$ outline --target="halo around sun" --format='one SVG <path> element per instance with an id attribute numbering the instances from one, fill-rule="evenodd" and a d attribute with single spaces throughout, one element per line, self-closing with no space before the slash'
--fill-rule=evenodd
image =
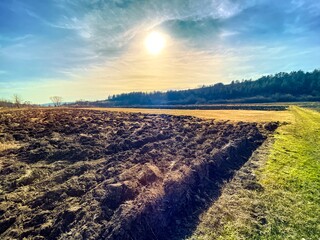
<path id="1" fill-rule="evenodd" d="M 150 32 L 145 39 L 145 46 L 148 52 L 153 55 L 157 55 L 160 54 L 165 47 L 166 43 L 166 39 L 164 35 L 158 32 Z"/>

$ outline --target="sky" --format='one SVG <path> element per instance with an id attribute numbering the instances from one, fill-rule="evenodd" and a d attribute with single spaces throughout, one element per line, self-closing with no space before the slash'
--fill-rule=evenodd
<path id="1" fill-rule="evenodd" d="M 211 85 L 219 82 L 228 83 L 233 80 L 256 79 L 263 75 L 300 70 L 311 71 L 320 67 L 320 1 L 314 0 L 132 0 L 0 0 L 0 99 L 11 99 L 14 94 L 20 95 L 23 100 L 35 103 L 47 103 L 51 96 L 61 96 L 65 101 L 106 99 L 110 95 L 127 92 L 194 88 L 204 85 Z M 165 44 L 159 53 L 153 55 L 146 46 L 146 39 L 154 32 L 160 35 Z"/>

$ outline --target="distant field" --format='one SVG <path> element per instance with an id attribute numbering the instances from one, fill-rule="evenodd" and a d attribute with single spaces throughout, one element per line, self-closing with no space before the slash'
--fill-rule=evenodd
<path id="1" fill-rule="evenodd" d="M 93 110 L 110 111 L 122 112 L 133 113 L 156 114 L 182 115 L 185 116 L 193 116 L 205 119 L 228 120 L 233 121 L 256 122 L 267 122 L 272 121 L 289 122 L 293 122 L 294 118 L 291 112 L 287 110 L 285 111 L 270 111 L 248 110 L 195 110 L 161 109 L 154 109 L 132 108 L 93 108 Z"/>

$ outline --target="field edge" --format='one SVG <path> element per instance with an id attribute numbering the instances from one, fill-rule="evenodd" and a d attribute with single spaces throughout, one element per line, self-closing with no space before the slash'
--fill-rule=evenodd
<path id="1" fill-rule="evenodd" d="M 320 141 L 320 114 L 314 111 L 297 107 L 291 107 L 290 111 L 296 119 L 292 124 L 281 126 L 274 136 L 274 142 L 269 150 L 269 154 L 263 153 L 260 157 L 258 166 L 250 165 L 253 161 L 249 161 L 247 166 L 240 170 L 235 178 L 224 189 L 220 199 L 201 217 L 198 228 L 188 240 L 222 239 L 320 239 L 320 220 L 317 214 L 320 210 L 320 180 L 318 174 L 320 170 L 320 151 L 317 145 Z M 246 186 L 248 175 L 252 186 Z"/>

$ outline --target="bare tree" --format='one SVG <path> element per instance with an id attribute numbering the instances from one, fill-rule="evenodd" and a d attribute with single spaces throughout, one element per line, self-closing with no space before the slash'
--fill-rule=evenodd
<path id="1" fill-rule="evenodd" d="M 29 108 L 32 107 L 32 103 L 29 101 L 25 101 L 24 104 L 24 106 Z"/>
<path id="2" fill-rule="evenodd" d="M 54 107 L 58 107 L 61 106 L 62 102 L 62 97 L 58 96 L 53 96 L 51 97 L 50 98 L 50 99 L 52 102 L 54 106 Z"/>
<path id="3" fill-rule="evenodd" d="M 22 99 L 18 94 L 14 94 L 13 97 L 13 104 L 18 108 L 20 108 L 22 105 Z"/>

